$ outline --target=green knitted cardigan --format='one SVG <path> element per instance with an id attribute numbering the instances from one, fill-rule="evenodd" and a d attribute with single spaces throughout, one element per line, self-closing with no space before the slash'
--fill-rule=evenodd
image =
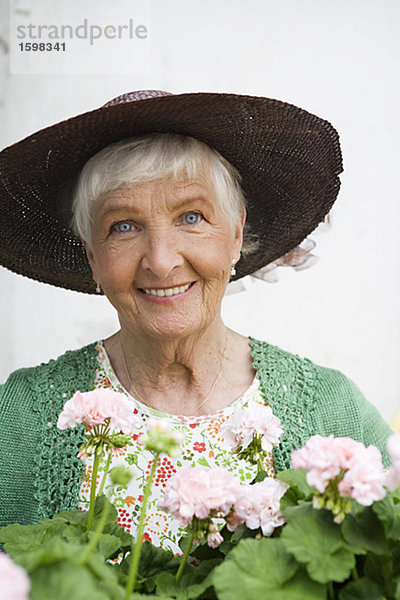
<path id="1" fill-rule="evenodd" d="M 61 431 L 57 429 L 57 420 L 65 402 L 76 390 L 87 391 L 93 389 L 97 363 L 96 344 L 92 344 L 81 349 L 68 352 L 56 360 L 33 368 L 22 369 L 12 373 L 6 383 L 0 387 L 0 526 L 15 522 L 32 524 L 59 511 L 76 509 L 84 465 L 76 456 L 84 437 L 84 426 Z M 322 435 L 349 436 L 366 444 L 375 444 L 383 452 L 386 438 L 392 432 L 374 407 L 366 402 L 358 388 L 340 372 L 315 365 L 309 359 L 304 359 L 263 342 L 250 339 L 254 364 L 265 398 L 276 416 L 280 418 L 284 431 L 278 448 L 274 449 L 274 464 L 277 471 L 290 468 L 290 455 L 293 450 L 302 446 L 311 435 L 318 433 Z M 388 463 L 386 453 L 383 462 Z"/>

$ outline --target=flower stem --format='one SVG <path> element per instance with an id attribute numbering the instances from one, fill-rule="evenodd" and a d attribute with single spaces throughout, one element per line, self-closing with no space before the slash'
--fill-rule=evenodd
<path id="1" fill-rule="evenodd" d="M 358 573 L 356 568 L 355 566 L 352 570 L 352 576 L 354 581 L 358 581 L 359 579 Z"/>
<path id="2" fill-rule="evenodd" d="M 90 555 L 93 551 L 96 546 L 99 539 L 102 533 L 108 517 L 110 508 L 110 502 L 106 501 L 102 513 L 101 518 L 91 540 L 89 545 L 80 562 L 81 565 L 84 565 L 87 561 Z"/>
<path id="3" fill-rule="evenodd" d="M 178 582 L 180 578 L 185 566 L 187 562 L 188 557 L 192 549 L 194 537 L 194 530 L 192 530 L 191 536 L 189 542 L 187 546 L 184 554 L 181 561 L 180 565 L 176 574 L 176 582 Z"/>
<path id="4" fill-rule="evenodd" d="M 264 470 L 264 466 L 263 466 L 261 458 L 259 457 L 257 461 L 257 464 L 258 472 L 260 472 Z"/>
<path id="5" fill-rule="evenodd" d="M 329 600 L 334 600 L 334 595 L 333 584 L 331 580 L 329 583 L 328 581 L 328 596 Z"/>
<path id="6" fill-rule="evenodd" d="M 96 448 L 96 451 L 94 455 L 94 459 L 92 473 L 92 477 L 90 493 L 90 501 L 87 527 L 89 532 L 92 529 L 94 513 L 94 507 L 96 495 L 96 490 L 97 476 L 99 464 L 101 457 L 98 453 Z"/>
<path id="7" fill-rule="evenodd" d="M 151 491 L 152 484 L 156 470 L 160 452 L 155 452 L 154 458 L 150 472 L 143 494 L 142 506 L 138 525 L 135 545 L 131 560 L 129 573 L 124 600 L 129 600 L 130 596 L 134 590 L 139 563 L 146 513 L 147 504 Z"/>
<path id="8" fill-rule="evenodd" d="M 98 496 L 100 496 L 103 492 L 104 487 L 109 469 L 111 463 L 112 455 L 112 449 L 110 449 L 105 467 L 104 475 L 103 476 L 100 487 L 98 492 Z"/>

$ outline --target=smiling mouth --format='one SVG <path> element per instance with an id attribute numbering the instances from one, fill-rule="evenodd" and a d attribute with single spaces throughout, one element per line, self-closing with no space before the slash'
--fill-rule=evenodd
<path id="1" fill-rule="evenodd" d="M 140 288 L 140 291 L 148 295 L 160 297 L 169 297 L 178 295 L 183 293 L 189 289 L 193 284 L 194 282 L 185 285 L 168 288 Z"/>

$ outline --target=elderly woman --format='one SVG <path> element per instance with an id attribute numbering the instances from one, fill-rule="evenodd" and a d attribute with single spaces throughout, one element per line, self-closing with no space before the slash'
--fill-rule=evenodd
<path id="1" fill-rule="evenodd" d="M 264 342 L 242 336 L 223 325 L 220 305 L 229 281 L 250 274 L 293 250 L 324 219 L 338 194 L 341 157 L 337 134 L 330 124 L 296 107 L 270 99 L 220 94 L 173 95 L 155 91 L 125 94 L 97 110 L 50 127 L 3 151 L 0 155 L 2 219 L 1 263 L 5 266 L 29 277 L 79 291 L 104 293 L 119 314 L 120 330 L 109 338 L 68 353 L 47 364 L 13 373 L 1 388 L 1 523 L 33 523 L 62 509 L 88 508 L 88 479 L 92 466 L 88 457 L 85 464 L 76 457 L 83 437 L 79 428 L 61 432 L 55 425 L 65 402 L 74 392 L 106 387 L 126 394 L 140 420 L 139 435 L 151 416 L 160 417 L 185 434 L 181 457 L 160 459 L 144 535 L 155 543 L 176 551 L 180 525 L 157 508 L 166 480 L 183 465 L 223 465 L 243 480 L 252 480 L 256 468 L 233 456 L 220 428 L 238 411 L 254 403 L 269 405 L 284 429 L 279 444 L 263 464 L 269 476 L 290 466 L 290 453 L 314 434 L 346 436 L 383 448 L 390 431 L 375 409 L 365 401 L 357 387 L 340 372 L 322 367 Z M 137 444 L 137 434 L 130 445 L 114 451 L 111 464 L 134 464 L 136 474 L 127 490 L 114 491 L 113 501 L 119 512 L 119 523 L 134 534 L 140 498 L 153 456 Z"/>

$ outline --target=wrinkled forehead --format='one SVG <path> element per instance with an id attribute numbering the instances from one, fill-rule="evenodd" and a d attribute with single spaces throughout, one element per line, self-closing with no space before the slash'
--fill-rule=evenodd
<path id="1" fill-rule="evenodd" d="M 100 196 L 97 206 L 104 206 L 104 204 L 117 203 L 124 200 L 130 199 L 133 201 L 137 201 L 143 198 L 160 198 L 160 202 L 164 202 L 167 199 L 184 202 L 192 200 L 201 200 L 206 201 L 214 205 L 220 205 L 212 178 L 209 170 L 200 167 L 195 174 L 189 173 L 185 170 L 178 173 L 159 178 L 146 181 L 128 182 L 124 183 Z"/>

